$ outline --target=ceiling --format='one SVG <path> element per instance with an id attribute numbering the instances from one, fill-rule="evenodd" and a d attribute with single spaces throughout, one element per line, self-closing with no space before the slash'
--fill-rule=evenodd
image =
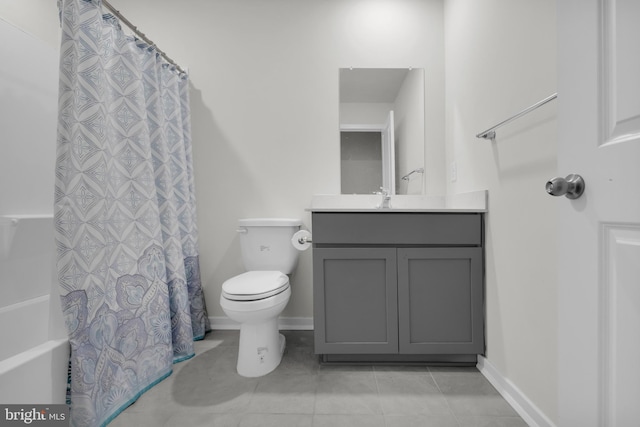
<path id="1" fill-rule="evenodd" d="M 356 68 L 350 69 L 340 69 L 340 103 L 393 103 L 397 96 L 399 90 L 409 70 L 408 68 L 385 69 L 363 68 Z"/>

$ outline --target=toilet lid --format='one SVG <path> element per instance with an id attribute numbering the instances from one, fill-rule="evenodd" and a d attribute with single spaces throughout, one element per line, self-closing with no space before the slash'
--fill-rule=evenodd
<path id="1" fill-rule="evenodd" d="M 224 297 L 231 300 L 254 300 L 263 299 L 277 294 L 285 290 L 289 285 L 288 277 L 280 271 L 251 271 L 239 275 L 225 281 L 222 286 L 222 292 Z"/>

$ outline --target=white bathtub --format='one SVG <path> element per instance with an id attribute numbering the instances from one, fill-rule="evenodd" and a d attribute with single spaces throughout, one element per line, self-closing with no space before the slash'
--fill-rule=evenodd
<path id="1" fill-rule="evenodd" d="M 69 348 L 60 307 L 54 268 L 53 217 L 45 215 L 2 215 L 0 219 L 0 401 L 4 404 L 52 404 L 65 402 Z"/>

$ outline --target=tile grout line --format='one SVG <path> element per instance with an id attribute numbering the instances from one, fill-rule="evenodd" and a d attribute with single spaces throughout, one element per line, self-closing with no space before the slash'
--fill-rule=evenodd
<path id="1" fill-rule="evenodd" d="M 458 426 L 458 427 L 462 427 L 462 425 L 456 413 L 452 409 L 448 399 L 447 399 L 445 395 L 442 391 L 436 379 L 433 375 L 432 369 L 428 367 L 428 372 L 437 388 L 440 393 L 445 400 L 445 401 L 450 412 L 454 418 Z"/>
<path id="2" fill-rule="evenodd" d="M 384 426 L 387 427 L 387 419 L 380 395 L 380 389 L 378 381 L 378 377 L 376 367 L 375 365 L 372 365 L 372 370 L 375 383 L 376 387 L 377 398 L 377 402 L 379 406 L 383 419 Z"/>

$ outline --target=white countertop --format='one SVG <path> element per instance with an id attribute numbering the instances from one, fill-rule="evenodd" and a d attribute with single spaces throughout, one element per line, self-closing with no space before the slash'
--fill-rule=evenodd
<path id="1" fill-rule="evenodd" d="M 318 194 L 313 196 L 311 206 L 307 210 L 313 212 L 435 212 L 448 212 L 452 213 L 473 212 L 487 212 L 488 191 L 483 190 L 473 192 L 457 194 L 452 196 L 392 195 L 390 201 L 390 208 L 378 208 L 383 196 L 373 194 L 369 195 L 359 194 L 350 195 Z"/>

